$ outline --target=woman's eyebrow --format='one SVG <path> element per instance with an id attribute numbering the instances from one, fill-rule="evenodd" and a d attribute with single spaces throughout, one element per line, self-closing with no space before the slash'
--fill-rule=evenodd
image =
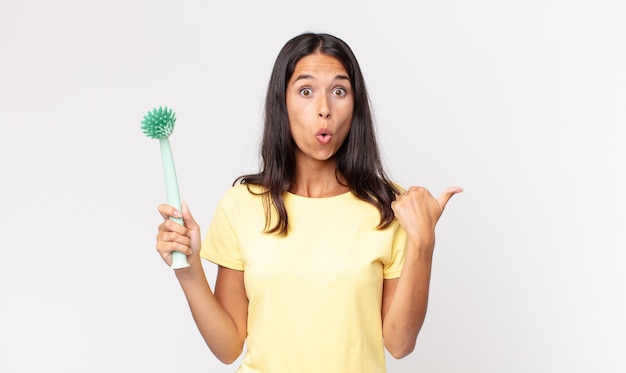
<path id="1" fill-rule="evenodd" d="M 298 80 L 313 79 L 315 78 L 311 75 L 307 74 L 300 74 L 294 81 L 294 83 L 298 81 Z"/>
<path id="2" fill-rule="evenodd" d="M 295 78 L 294 83 L 298 81 L 299 80 L 311 79 L 315 79 L 313 75 L 307 74 L 302 74 L 298 76 Z M 341 74 L 340 74 L 336 76 L 335 76 L 334 80 L 349 80 L 349 77 L 345 75 Z"/>

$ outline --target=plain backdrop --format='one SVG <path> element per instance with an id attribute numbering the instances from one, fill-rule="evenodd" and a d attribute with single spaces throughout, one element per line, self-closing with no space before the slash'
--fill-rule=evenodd
<path id="1" fill-rule="evenodd" d="M 626 3 L 622 1 L 533 0 L 353 1 L 81 1 L 1 0 L 0 13 L 0 372 L 233 372 L 239 364 L 223 366 L 203 344 L 174 275 L 153 249 L 160 218 L 155 207 L 166 200 L 158 143 L 142 134 L 139 122 L 151 108 L 164 105 L 176 111 L 178 122 L 171 138 L 182 199 L 188 201 L 199 223 L 207 228 L 218 200 L 239 174 L 256 171 L 264 94 L 273 62 L 282 44 L 304 31 L 327 32 L 346 40 L 358 57 L 370 92 L 384 161 L 393 179 L 405 186 L 421 184 L 437 196 L 447 185 L 461 185 L 466 191 L 452 199 L 439 223 L 428 314 L 414 353 L 402 360 L 389 359 L 389 372 L 626 372 L 626 315 L 624 149 L 626 114 Z M 206 262 L 208 279 L 214 283 L 215 267 Z"/>

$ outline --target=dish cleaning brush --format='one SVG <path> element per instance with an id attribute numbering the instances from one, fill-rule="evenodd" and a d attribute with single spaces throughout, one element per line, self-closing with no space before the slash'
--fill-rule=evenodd
<path id="1" fill-rule="evenodd" d="M 166 187 L 167 203 L 181 212 L 181 205 L 177 179 L 174 162 L 169 140 L 169 137 L 173 131 L 176 120 L 174 112 L 166 107 L 155 108 L 146 114 L 143 119 L 141 128 L 144 134 L 151 138 L 159 140 Z M 180 252 L 174 251 L 172 254 L 172 261 L 171 268 L 176 269 L 185 268 L 189 266 L 186 255 Z M 176 218 L 170 217 L 170 219 L 184 226 L 182 218 Z"/>

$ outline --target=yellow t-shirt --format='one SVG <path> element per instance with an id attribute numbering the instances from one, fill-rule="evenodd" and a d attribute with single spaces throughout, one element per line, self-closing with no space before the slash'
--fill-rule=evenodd
<path id="1" fill-rule="evenodd" d="M 404 259 L 405 233 L 396 220 L 384 230 L 376 230 L 381 215 L 374 206 L 355 197 L 351 192 L 327 198 L 309 198 L 286 193 L 284 199 L 288 215 L 289 228 L 287 237 L 264 233 L 265 219 L 262 198 L 249 193 L 246 185 L 237 185 L 226 192 L 218 206 L 201 250 L 201 256 L 219 265 L 244 272 L 245 287 L 249 302 L 246 347 L 246 354 L 237 372 L 290 373 L 377 373 L 386 371 L 381 318 L 382 289 L 383 279 L 399 277 Z M 258 187 L 250 186 L 256 192 L 260 191 Z"/>

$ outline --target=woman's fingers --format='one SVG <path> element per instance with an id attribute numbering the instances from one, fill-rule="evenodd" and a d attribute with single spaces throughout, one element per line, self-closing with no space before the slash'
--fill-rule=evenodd
<path id="1" fill-rule="evenodd" d="M 174 251 L 182 252 L 187 255 L 191 255 L 191 248 L 188 242 L 179 242 L 182 240 L 167 240 L 157 239 L 157 244 L 156 246 L 157 250 L 161 255 L 163 257 L 169 256 Z"/>
<path id="2" fill-rule="evenodd" d="M 445 207 L 452 196 L 463 191 L 464 190 L 460 187 L 448 187 L 437 199 L 442 211 Z"/>
<path id="3" fill-rule="evenodd" d="M 158 232 L 157 237 L 157 242 L 168 242 L 177 243 L 186 246 L 190 246 L 190 238 L 185 235 L 179 234 L 178 232 L 169 231 L 165 232 Z"/>
<path id="4" fill-rule="evenodd" d="M 179 218 L 182 216 L 180 211 L 177 210 L 177 209 L 170 205 L 166 204 L 161 204 L 158 206 L 158 210 L 161 215 L 164 219 L 169 219 L 170 217 Z"/>
<path id="5" fill-rule="evenodd" d="M 187 235 L 187 233 L 188 229 L 184 226 L 168 218 L 164 218 L 167 219 L 163 221 L 158 227 L 158 231 L 161 232 L 175 232 L 182 235 Z"/>
<path id="6" fill-rule="evenodd" d="M 171 256 L 173 251 L 177 251 L 189 255 L 192 253 L 191 245 L 191 241 L 188 235 L 188 228 L 170 219 L 170 217 L 181 217 L 181 213 L 170 205 L 164 204 L 158 205 L 158 210 L 164 220 L 158 227 L 158 231 L 156 237 L 156 248 L 163 260 L 170 266 L 172 261 Z"/>
<path id="7" fill-rule="evenodd" d="M 170 231 L 159 231 L 157 235 L 157 240 L 156 247 L 157 251 L 168 266 L 171 266 L 172 260 L 171 256 L 174 251 L 180 252 L 186 255 L 191 255 L 192 251 L 189 238 L 176 232 Z M 178 225 L 177 223 L 172 222 L 173 224 Z"/>
<path id="8" fill-rule="evenodd" d="M 156 249 L 166 263 L 171 266 L 172 258 L 171 259 L 172 252 L 177 251 L 189 256 L 199 253 L 201 243 L 200 236 L 200 230 L 190 211 L 189 207 L 186 202 L 182 202 L 180 211 L 168 204 L 162 204 L 158 206 L 158 211 L 164 220 L 158 227 L 158 232 L 156 236 Z M 183 218 L 184 225 L 179 224 L 177 221 L 171 220 L 171 218 Z"/>
<path id="9" fill-rule="evenodd" d="M 412 186 L 401 195 L 393 202 L 391 207 L 402 225 L 406 228 L 419 225 L 426 226 L 434 226 L 439 219 L 445 207 L 453 195 L 464 191 L 459 187 L 448 187 L 438 198 L 434 198 L 429 191 L 425 188 L 417 186 Z"/>

